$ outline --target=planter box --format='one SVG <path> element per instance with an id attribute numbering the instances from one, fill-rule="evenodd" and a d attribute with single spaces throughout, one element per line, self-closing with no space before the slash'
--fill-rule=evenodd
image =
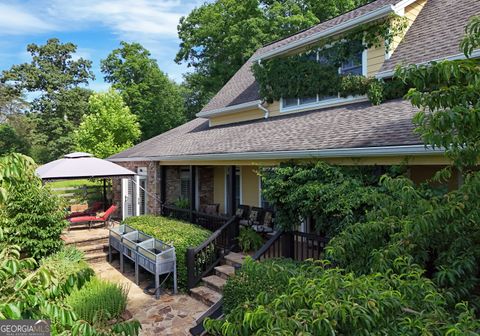
<path id="1" fill-rule="evenodd" d="M 129 226 L 124 224 L 114 228 L 110 228 L 109 231 L 109 246 L 110 246 L 116 249 L 117 251 L 122 252 L 122 246 L 121 244 L 122 238 L 125 234 L 136 231 L 135 229 Z M 110 263 L 111 261 L 111 252 L 110 254 Z"/>
<path id="2" fill-rule="evenodd" d="M 155 290 L 157 299 L 159 298 L 160 292 L 160 287 L 159 276 L 163 274 L 173 273 L 174 289 L 174 293 L 177 293 L 176 261 L 175 248 L 156 239 L 147 240 L 137 245 L 137 265 L 140 266 L 149 272 L 155 275 Z"/>
<path id="3" fill-rule="evenodd" d="M 140 231 L 134 231 L 124 234 L 122 237 L 122 254 L 131 260 L 136 262 L 137 248 L 138 244 L 145 241 L 154 239 L 152 237 Z"/>

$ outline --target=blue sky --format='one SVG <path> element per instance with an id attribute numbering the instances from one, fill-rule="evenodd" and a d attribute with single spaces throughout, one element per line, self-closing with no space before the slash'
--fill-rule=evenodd
<path id="1" fill-rule="evenodd" d="M 0 71 L 9 68 L 13 65 L 29 61 L 29 54 L 25 51 L 28 43 L 44 44 L 48 38 L 57 37 L 63 42 L 74 42 L 78 47 L 76 57 L 82 57 L 92 60 L 96 80 L 89 85 L 93 90 L 105 90 L 109 86 L 103 82 L 99 61 L 107 56 L 114 49 L 118 47 L 120 41 L 139 42 L 150 51 L 159 64 L 160 68 L 178 83 L 187 69 L 185 65 L 179 65 L 174 62 L 175 55 L 178 50 L 179 40 L 177 34 L 177 24 L 180 17 L 189 13 L 193 8 L 201 5 L 204 1 L 198 0 L 29 0 L 0 0 Z"/>

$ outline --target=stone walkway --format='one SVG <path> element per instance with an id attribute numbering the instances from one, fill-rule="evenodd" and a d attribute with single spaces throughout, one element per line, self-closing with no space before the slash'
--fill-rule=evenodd
<path id="1" fill-rule="evenodd" d="M 123 283 L 130 287 L 128 298 L 127 309 L 142 325 L 141 335 L 160 335 L 164 336 L 191 335 L 188 331 L 195 324 L 195 320 L 207 310 L 207 306 L 187 295 L 179 294 L 175 295 L 163 293 L 158 301 L 154 296 L 143 293 L 143 290 L 149 282 L 141 282 L 139 286 L 135 285 L 133 266 L 126 264 L 124 274 L 120 273 L 118 259 L 111 264 L 107 262 L 99 262 L 91 264 L 98 277 L 117 283 Z"/>

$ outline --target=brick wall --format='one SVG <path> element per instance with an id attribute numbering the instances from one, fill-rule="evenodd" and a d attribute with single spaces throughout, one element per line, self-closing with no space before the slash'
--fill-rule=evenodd
<path id="1" fill-rule="evenodd" d="M 159 183 L 157 183 L 157 163 L 150 161 L 137 161 L 133 162 L 115 162 L 122 166 L 135 172 L 137 172 L 137 168 L 142 167 L 147 167 L 147 205 L 148 213 L 158 214 L 160 208 L 158 198 L 159 200 Z M 122 185 L 121 183 L 121 179 L 113 179 L 113 202 L 121 207 L 123 203 L 121 196 L 122 195 L 121 190 Z M 117 212 L 116 216 L 121 218 L 121 209 Z"/>
<path id="2" fill-rule="evenodd" d="M 148 213 L 155 214 L 159 214 L 160 204 L 159 205 L 160 193 L 160 187 L 158 162 L 146 161 L 137 161 L 133 162 L 118 162 L 119 165 L 136 172 L 138 167 L 147 167 L 147 189 L 148 193 L 147 200 Z M 214 171 L 213 167 L 199 167 L 197 177 L 199 180 L 199 193 L 200 207 L 209 204 L 214 203 Z M 166 204 L 174 203 L 180 196 L 180 166 L 166 166 Z M 123 203 L 121 196 L 121 179 L 113 179 L 113 202 L 121 207 Z M 121 209 L 117 212 L 116 217 L 121 218 Z M 152 197 L 153 193 L 156 197 Z"/>
<path id="3" fill-rule="evenodd" d="M 180 175 L 180 166 L 170 166 L 166 168 L 166 203 L 171 204 L 178 200 L 181 196 Z"/>

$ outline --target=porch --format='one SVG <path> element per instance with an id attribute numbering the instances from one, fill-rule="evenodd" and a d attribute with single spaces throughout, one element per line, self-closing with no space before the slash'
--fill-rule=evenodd
<path id="1" fill-rule="evenodd" d="M 146 161 L 140 162 L 118 162 L 123 166 L 137 173 L 136 177 L 132 179 L 124 179 L 113 186 L 114 194 L 114 204 L 120 204 L 121 212 L 117 213 L 118 218 L 147 214 L 161 214 L 163 205 L 192 212 L 205 213 L 213 216 L 230 217 L 234 215 L 239 205 L 268 208 L 268 204 L 263 199 L 261 193 L 261 180 L 258 174 L 259 166 L 213 165 L 165 165 L 160 162 Z M 191 220 L 190 216 L 183 211 L 187 217 L 183 219 Z"/>

